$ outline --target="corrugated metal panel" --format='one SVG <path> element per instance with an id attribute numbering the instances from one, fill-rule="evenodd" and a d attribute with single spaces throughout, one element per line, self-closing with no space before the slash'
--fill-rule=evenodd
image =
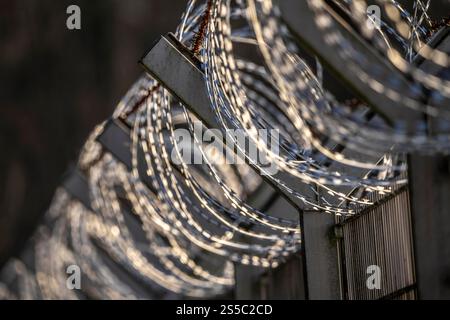
<path id="1" fill-rule="evenodd" d="M 411 217 L 409 201 L 409 191 L 406 186 L 397 190 L 392 194 L 384 197 L 372 198 L 375 204 L 364 210 L 359 214 L 351 218 L 343 220 L 340 224 L 343 237 L 339 242 L 342 272 L 342 290 L 344 299 L 369 299 L 392 298 L 411 299 L 415 298 L 414 288 L 415 282 L 413 250 L 411 227 Z M 380 266 L 381 285 L 379 289 L 368 289 L 367 280 L 371 274 L 367 272 L 367 268 L 372 265 Z M 405 294 L 405 288 L 409 289 Z"/>

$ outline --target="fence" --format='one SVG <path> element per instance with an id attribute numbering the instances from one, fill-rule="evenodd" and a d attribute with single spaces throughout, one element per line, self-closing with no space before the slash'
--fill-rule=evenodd
<path id="1" fill-rule="evenodd" d="M 412 226 L 408 187 L 404 186 L 388 196 L 371 200 L 375 203 L 352 218 L 342 219 L 337 226 L 341 237 L 338 241 L 339 262 L 341 270 L 341 290 L 343 299 L 415 299 L 415 282 L 414 261 L 412 237 Z M 380 270 L 381 283 L 379 289 L 369 289 L 366 282 L 369 276 L 366 269 L 372 265 L 378 266 Z"/>

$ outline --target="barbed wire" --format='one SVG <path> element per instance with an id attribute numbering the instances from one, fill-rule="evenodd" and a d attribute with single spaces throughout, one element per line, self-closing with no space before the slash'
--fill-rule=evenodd
<path id="1" fill-rule="evenodd" d="M 299 218 L 273 214 L 256 207 L 249 200 L 262 182 L 261 174 L 275 187 L 299 201 L 301 209 L 336 215 L 351 215 L 372 204 L 371 200 L 407 184 L 404 152 L 415 150 L 449 153 L 449 134 L 444 130 L 433 136 L 426 134 L 427 122 L 422 119 L 412 125 L 417 131 L 406 130 L 400 118 L 389 124 L 379 118 L 367 115 L 371 109 L 363 101 L 339 102 L 324 80 L 325 66 L 314 56 L 312 65 L 299 47 L 292 32 L 283 22 L 281 11 L 273 1 L 189 0 L 175 37 L 185 44 L 191 43 L 192 52 L 201 62 L 210 105 L 220 130 L 232 143 L 231 148 L 244 157 L 245 163 L 234 165 L 216 159 L 226 156 L 205 142 L 195 129 L 199 119 L 168 92 L 159 82 L 144 74 L 131 88 L 114 111 L 113 119 L 129 125 L 131 168 L 121 163 L 97 141 L 104 131 L 106 123 L 97 127 L 83 148 L 78 165 L 87 179 L 91 206 L 87 207 L 62 189 L 57 190 L 45 221 L 33 238 L 34 264 L 32 268 L 19 260 L 12 260 L 7 268 L 8 282 L 18 281 L 22 284 L 16 293 L 0 283 L 0 298 L 19 298 L 74 299 L 88 297 L 115 299 L 156 298 L 168 292 L 181 296 L 208 297 L 227 293 L 234 285 L 233 263 L 275 268 L 290 255 L 301 249 L 301 232 Z M 445 76 L 428 73 L 414 65 L 414 59 L 420 57 L 442 69 L 450 66 L 448 54 L 427 45 L 432 33 L 438 31 L 429 14 L 430 1 L 415 1 L 412 13 L 408 12 L 395 0 L 376 0 L 387 15 L 373 31 L 368 26 L 367 1 L 335 1 L 359 29 L 361 35 L 411 82 L 406 92 L 398 84 L 397 74 L 380 74 L 378 66 L 355 47 L 336 27 L 322 0 L 307 0 L 308 7 L 327 46 L 324 50 L 333 50 L 352 75 L 372 90 L 392 101 L 392 108 L 403 108 L 402 112 L 418 111 L 431 117 L 448 120 L 448 111 L 436 102 L 449 97 L 449 86 Z M 180 128 L 187 130 L 194 150 L 201 156 L 202 165 L 193 165 L 185 160 L 175 131 Z M 230 130 L 241 130 L 250 144 L 283 174 L 272 174 L 234 137 L 229 135 Z M 82 292 L 67 290 L 65 267 L 78 264 L 85 278 Z M 136 278 L 146 291 L 127 282 L 128 277 Z M 433 99 L 425 103 L 421 94 L 425 88 Z M 111 262 L 127 271 L 127 278 L 112 267 Z M 268 130 L 270 137 L 263 138 L 257 134 L 260 129 Z M 253 53 L 245 57 L 238 52 L 244 47 Z M 200 133 L 207 129 L 202 123 Z"/>

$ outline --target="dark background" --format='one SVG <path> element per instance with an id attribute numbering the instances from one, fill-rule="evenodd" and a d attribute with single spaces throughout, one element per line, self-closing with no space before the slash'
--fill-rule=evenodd
<path id="1" fill-rule="evenodd" d="M 83 1 L 49 0 L 0 0 L 0 266 L 8 256 L 18 252 L 35 227 L 38 220 L 50 203 L 53 193 L 60 182 L 64 173 L 76 160 L 80 149 L 92 128 L 110 115 L 116 104 L 142 71 L 137 61 L 160 35 L 175 30 L 187 0 L 87 0 Z M 66 25 L 66 8 L 73 3 L 81 7 L 82 30 L 67 30 Z"/>

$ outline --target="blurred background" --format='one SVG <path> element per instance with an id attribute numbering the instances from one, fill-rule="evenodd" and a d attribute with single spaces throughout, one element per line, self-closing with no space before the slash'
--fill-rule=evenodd
<path id="1" fill-rule="evenodd" d="M 0 267 L 10 255 L 18 254 L 48 206 L 55 190 L 65 173 L 76 160 L 81 146 L 94 126 L 107 118 L 123 95 L 142 71 L 137 62 L 160 35 L 175 30 L 186 4 L 186 0 L 98 0 L 94 1 L 40 0 L 0 0 Z M 66 26 L 67 15 L 66 10 L 71 3 L 81 7 L 81 30 L 68 30 Z"/>

